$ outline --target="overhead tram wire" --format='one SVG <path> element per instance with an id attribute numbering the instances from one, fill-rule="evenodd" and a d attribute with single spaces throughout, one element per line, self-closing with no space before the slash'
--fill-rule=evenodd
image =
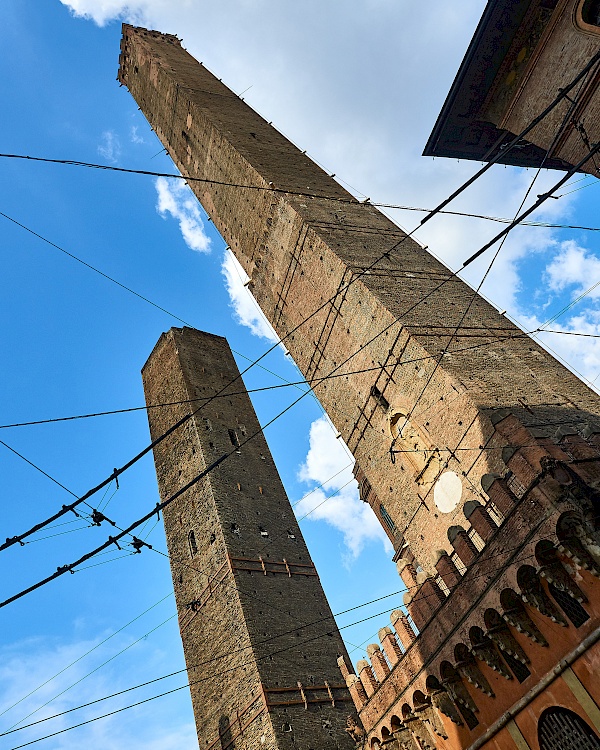
<path id="1" fill-rule="evenodd" d="M 117 652 L 77 680 L 62 690 L 33 711 L 8 728 L 6 735 L 12 731 L 18 731 L 21 727 L 17 726 L 32 716 L 39 711 L 48 706 L 48 705 L 62 696 L 74 687 L 78 686 L 89 677 L 95 673 L 130 649 L 146 639 L 155 632 L 178 616 L 176 611 L 161 622 Z M 11 708 L 17 705 L 23 700 L 31 695 L 42 687 L 46 685 L 69 668 L 71 666 L 81 659 L 78 659 L 60 672 L 37 688 L 12 706 Z M 85 657 L 94 650 L 93 648 L 84 655 Z M 109 639 L 105 639 L 102 643 L 104 643 Z"/>
<path id="2" fill-rule="evenodd" d="M 476 288 L 473 292 L 457 325 L 453 326 L 454 330 L 436 360 L 434 366 L 414 404 L 408 412 L 405 421 L 398 433 L 400 436 L 433 379 L 450 345 L 465 321 L 486 280 L 508 237 L 508 232 L 503 237 L 497 249 Z M 570 121 L 570 117 L 576 106 L 579 92 L 585 82 L 584 78 L 574 100 L 569 100 L 569 108 L 549 147 L 545 152 L 541 164 L 537 169 L 516 212 L 514 219 L 518 217 L 526 202 L 539 176 L 549 154 Z M 390 447 L 390 455 L 393 459 L 393 451 L 396 439 L 394 438 Z M 471 256 L 472 260 L 479 257 L 477 253 Z M 538 196 L 539 201 L 542 196 Z"/>
<path id="3" fill-rule="evenodd" d="M 21 698 L 0 712 L 1 717 L 25 700 L 30 697 L 69 669 L 74 666 L 128 627 L 168 599 L 173 596 L 173 590 L 160 599 L 124 625 L 114 631 L 108 636 L 94 646 L 51 677 L 46 680 Z"/>
<path id="4" fill-rule="evenodd" d="M 117 696 L 130 691 L 179 674 L 189 670 L 183 669 L 177 671 L 135 686 L 103 698 L 40 720 L 16 729 L 12 728 L 4 733 L 0 733 L 1 737 L 29 727 L 63 715 L 98 702 Z M 419 588 L 420 584 L 415 584 L 400 590 L 354 606 L 348 609 L 333 615 L 334 618 L 392 596 L 411 590 L 415 588 Z M 272 641 L 298 631 L 320 623 L 329 619 L 329 615 L 309 623 L 301 625 L 289 631 L 284 631 L 259 642 L 257 645 Z M 345 629 L 382 615 L 387 613 L 391 610 L 384 611 L 358 621 L 341 626 L 339 629 Z M 500 556 L 505 557 L 507 553 L 519 551 L 523 545 L 504 549 L 500 552 L 486 558 L 486 561 L 494 557 Z M 227 653 L 220 656 L 214 657 L 206 662 L 202 662 L 191 667 L 196 668 L 212 662 L 231 654 L 229 650 Z M 546 536 L 548 532 L 544 532 L 540 535 L 535 535 L 529 541 L 531 542 Z M 533 553 L 515 562 L 519 563 L 534 557 Z M 471 577 L 471 579 L 489 575 L 489 573 L 482 573 Z M 246 650 L 250 647 L 243 647 L 237 650 L 240 651 Z M 482 561 L 477 560 L 472 565 L 476 565 Z M 189 565 L 188 566 L 197 571 L 197 569 Z M 317 637 L 324 637 L 325 633 Z M 429 595 L 422 598 L 428 598 Z M 161 695 L 155 697 L 162 697 Z"/>
<path id="5" fill-rule="evenodd" d="M 342 377 L 353 374 L 374 370 L 379 370 L 380 366 L 367 368 L 360 370 L 336 374 L 332 373 L 319 379 L 314 379 L 311 382 L 318 380 L 320 381 L 334 377 Z M 563 312 L 585 296 L 587 294 L 593 290 L 600 282 L 598 282 L 591 287 L 566 308 L 551 318 L 551 321 L 556 320 Z M 398 364 L 402 365 L 434 358 L 434 355 L 429 355 L 419 358 L 414 358 Z M 458 352 L 468 350 L 490 345 L 490 342 L 484 342 L 484 343 L 468 347 L 464 347 L 461 349 L 454 349 L 451 351 Z M 517 334 L 517 336 L 510 336 L 497 339 L 492 343 L 499 343 L 516 337 L 522 335 L 530 335 L 523 332 L 523 334 Z M 98 416 L 95 414 L 88 415 L 82 415 L 74 417 L 68 417 L 64 419 L 79 418 L 84 418 L 90 416 Z M 171 402 L 163 405 L 172 405 L 178 403 L 187 403 L 187 401 L 183 402 Z M 42 423 L 49 421 L 56 421 L 54 420 L 44 420 L 36 422 L 32 424 Z M 544 328 L 540 328 L 530 333 L 534 333 L 537 331 L 544 332 Z M 114 412 L 106 412 L 109 413 L 120 413 L 124 410 L 117 410 Z M 134 407 L 134 409 L 143 409 L 149 407 Z M 285 387 L 283 386 L 272 386 L 268 388 Z M 2 427 L 16 426 L 20 426 L 18 425 L 7 425 Z M 60 417 L 58 421 L 63 421 Z M 162 405 L 154 405 L 157 406 L 164 406 Z M 563 333 L 569 333 L 568 331 Z M 194 399 L 189 401 L 195 401 Z M 563 425 L 563 422 L 559 423 Z M 547 323 L 543 325 L 549 324 Z"/>
<path id="6" fill-rule="evenodd" d="M 144 409 L 148 407 L 133 407 L 132 409 L 120 410 L 62 418 L 47 420 L 40 420 L 29 423 L 17 423 L 13 425 L 8 425 L 0 426 L 2 428 L 32 424 L 41 424 L 49 422 L 60 421 L 72 419 L 84 418 L 106 414 L 122 413 L 125 411 Z M 515 336 L 508 336 L 495 339 L 493 342 L 485 342 L 467 347 L 451 350 L 451 352 L 459 353 L 464 351 L 471 350 L 499 343 L 519 337 L 529 335 L 524 332 Z M 349 375 L 372 371 L 381 370 L 380 365 L 353 371 L 347 371 L 340 373 L 334 373 L 313 380 L 310 382 L 319 382 L 336 377 L 346 377 Z M 427 355 L 422 357 L 414 358 L 397 363 L 401 366 L 431 359 L 436 355 Z M 47 523 L 38 524 L 26 534 L 21 534 L 21 539 L 45 527 Z M 191 402 L 195 402 L 195 399 L 178 402 L 168 402 L 164 404 L 154 405 L 154 407 L 169 406 Z M 267 387 L 270 389 L 286 387 L 286 383 L 281 385 Z M 557 422 L 549 426 L 567 423 L 565 422 Z M 567 424 L 575 423 L 572 419 Z M 10 546 L 5 544 L 0 549 Z M 545 423 L 540 423 L 539 427 L 547 424 Z M 588 420 L 582 419 L 581 423 Z"/>
<path id="7" fill-rule="evenodd" d="M 187 671 L 211 664 L 219 659 L 228 657 L 233 653 L 239 652 L 274 641 L 301 630 L 317 625 L 330 619 L 330 615 L 320 618 L 309 623 L 300 625 L 290 630 L 283 631 L 260 641 L 251 646 L 241 647 L 233 652 L 229 650 L 210 659 L 140 684 L 82 705 L 45 718 L 24 726 L 10 729 L 0 734 L 0 737 L 17 732 L 38 724 L 64 715 L 101 701 L 109 699 L 148 685 L 158 681 L 172 677 Z M 355 610 L 368 606 L 384 599 L 404 593 L 420 587 L 420 584 L 415 584 L 362 603 L 332 615 L 336 618 Z M 393 610 L 387 609 L 354 622 L 338 626 L 339 631 L 350 628 L 374 618 L 387 614 Z M 496 557 L 505 557 L 507 553 L 520 551 L 522 545 L 507 548 L 487 558 L 485 562 Z M 531 553 L 515 561 L 515 563 L 521 563 L 532 558 L 536 555 Z M 489 572 L 484 572 L 470 577 L 472 580 L 485 576 L 489 576 Z M 544 532 L 541 536 L 535 536 L 529 541 L 534 541 L 546 536 Z M 270 652 L 261 658 L 266 658 L 280 652 Z M 328 633 L 320 633 L 316 638 L 325 637 Z M 424 600 L 436 594 L 430 594 L 422 597 Z M 476 560 L 472 565 L 476 565 L 481 561 Z M 186 688 L 187 684 L 180 689 Z"/>
<path id="8" fill-rule="evenodd" d="M 14 707 L 41 688 L 46 685 L 69 668 L 93 651 L 126 627 L 134 622 L 153 608 L 164 601 L 167 598 L 173 594 L 171 594 L 162 599 L 154 605 L 133 620 L 128 623 L 99 644 L 83 655 L 59 672 L 53 677 L 47 680 L 37 688 L 29 693 L 4 711 L 0 715 L 1 716 L 9 710 Z M 12 731 L 19 731 L 13 728 L 18 724 L 30 717 L 38 711 L 45 707 L 51 702 L 85 679 L 103 666 L 111 661 L 140 640 L 144 638 L 150 633 L 154 632 L 155 628 L 146 634 L 129 646 L 116 654 L 108 660 L 87 674 L 68 688 L 55 696 L 51 699 L 24 717 L 18 722 L 9 728 L 9 730 L 4 734 L 8 734 Z M 299 523 L 307 517 L 325 502 L 338 493 L 345 485 L 326 497 L 323 501 L 306 513 L 296 521 Z M 200 573 L 210 579 L 210 575 L 205 571 L 200 569 L 195 566 L 191 565 L 186 561 L 180 559 L 176 559 L 175 562 L 181 564 L 197 573 Z M 236 586 L 234 581 L 230 581 L 235 587 L 240 594 L 247 596 L 263 604 L 269 604 L 269 603 L 243 590 Z M 304 496 L 301 500 L 303 500 L 314 491 L 328 482 L 351 465 L 350 463 L 327 480 L 316 487 Z M 170 559 L 174 559 L 171 556 L 154 547 L 150 547 L 154 552 Z M 305 623 L 299 626 L 300 628 L 309 627 L 314 623 Z M 131 555 L 122 555 L 114 559 L 120 559 Z M 173 618 L 171 617 L 161 624 L 164 624 Z M 88 566 L 85 568 L 80 568 L 80 570 L 95 566 Z M 270 539 L 271 543 L 275 539 Z M 357 648 L 354 644 L 350 643 L 350 644 Z M 104 562 L 113 562 L 111 560 Z"/>
<path id="9" fill-rule="evenodd" d="M 186 181 L 200 181 L 221 186 L 243 189 L 254 189 L 254 186 L 223 182 L 200 178 L 195 178 L 174 173 L 149 172 L 144 170 L 124 169 L 113 166 L 69 160 L 61 160 L 16 154 L 6 154 L 0 153 L 0 158 L 19 159 L 54 164 L 72 165 L 109 171 L 126 172 L 132 174 L 178 179 Z M 283 189 L 277 191 L 272 187 L 257 188 L 302 197 L 311 197 L 329 200 L 350 205 L 363 204 L 378 208 L 430 214 L 434 209 L 429 208 L 369 200 L 347 199 L 323 195 Z M 524 221 L 522 226 L 600 232 L 600 227 L 539 221 Z M 489 215 L 465 211 L 457 211 L 441 209 L 436 213 L 466 218 L 471 218 L 506 224 L 510 223 L 510 218 Z M 591 182 L 583 186 L 558 197 L 562 197 L 596 183 Z M 364 227 L 345 224 L 346 229 L 361 229 Z M 19 223 L 7 215 L 0 212 L 5 218 L 17 224 Z"/>
<path id="10" fill-rule="evenodd" d="M 0 444 L 33 468 L 72 496 L 77 498 L 77 495 L 70 490 L 64 485 L 19 452 L 4 441 L 0 440 Z"/>
<path id="11" fill-rule="evenodd" d="M 291 191 L 271 185 L 247 185 L 171 173 L 132 169 L 73 160 L 54 159 L 17 154 L 0 153 L 0 158 L 76 166 L 100 170 L 167 178 L 178 179 L 189 182 L 196 182 L 243 189 L 324 199 L 336 202 L 377 206 L 369 201 L 360 201 L 352 197 L 348 199 L 302 191 Z M 434 209 L 430 210 L 420 223 L 421 226 L 442 210 L 461 193 L 498 162 L 542 121 L 570 92 L 587 74 L 600 58 L 600 52 L 597 52 L 570 83 L 560 90 L 556 98 L 516 136 L 500 146 L 498 153 L 494 156 L 469 179 Z M 384 207 L 394 207 L 389 204 L 380 204 Z"/>
<path id="12" fill-rule="evenodd" d="M 72 259 L 129 293 L 150 305 L 161 312 L 188 327 L 195 328 L 192 324 L 188 322 L 184 319 L 128 286 L 124 284 L 112 276 L 85 261 L 56 243 L 5 213 L 0 210 L 0 215 L 17 226 L 58 250 Z M 273 372 L 262 365 L 258 365 L 264 371 L 282 380 L 286 380 L 280 375 Z M 232 352 L 243 359 L 253 362 L 251 358 L 233 349 Z"/>
<path id="13" fill-rule="evenodd" d="M 304 392 L 283 410 L 247 438 L 236 448 L 222 455 L 170 497 L 159 503 L 149 512 L 113 536 L 109 537 L 107 541 L 98 547 L 82 556 L 72 563 L 59 567 L 54 573 L 11 596 L 0 603 L 0 608 L 4 607 L 42 587 L 68 572 L 72 573 L 81 565 L 118 542 L 148 520 L 152 518 L 195 485 L 211 472 L 245 445 L 259 435 L 269 426 L 297 404 L 308 392 Z"/>
<path id="14" fill-rule="evenodd" d="M 0 430 L 57 423 L 69 421 L 130 413 L 187 404 L 191 404 L 206 400 L 210 397 L 200 397 L 191 399 L 102 411 L 12 423 L 0 424 Z M 327 380 L 379 370 L 381 366 L 373 366 L 367 368 L 306 379 L 228 393 L 215 396 L 215 398 L 227 398 L 234 395 L 258 393 L 290 387 L 318 384 Z M 600 334 L 594 334 L 576 331 L 556 330 L 541 327 L 528 331 L 522 331 L 514 335 L 501 337 L 477 346 L 486 346 L 505 341 L 526 337 L 532 338 L 539 333 L 547 333 L 600 339 Z M 513 327 L 499 328 L 491 328 L 477 327 L 482 333 L 455 333 L 452 338 L 489 338 L 498 331 L 514 331 Z M 439 332 L 433 331 L 418 332 L 417 337 L 432 336 L 440 336 Z M 402 365 L 436 357 L 436 355 L 429 356 L 406 360 Z M 427 325 L 428 329 L 447 328 L 451 326 L 435 326 Z M 470 327 L 461 326 L 462 330 L 466 330 Z M 8 445 L 0 441 L 6 447 L 12 450 Z M 600 280 L 594 287 L 600 285 Z M 576 301 L 586 295 L 581 295 Z"/>
<path id="15" fill-rule="evenodd" d="M 394 251 L 416 231 L 465 190 L 496 163 L 555 108 L 571 90 L 587 73 L 600 58 L 600 50 L 573 80 L 570 84 L 563 88 L 553 102 L 524 129 L 521 133 L 513 138 L 502 150 L 433 210 L 421 220 L 420 224 L 392 247 L 386 251 L 367 268 L 355 274 L 346 285 L 337 290 L 333 298 L 326 301 L 264 353 L 217 393 L 221 393 L 240 378 L 250 369 L 258 364 L 281 343 L 328 305 L 378 263 Z M 101 489 L 143 457 L 157 444 L 192 417 L 199 409 L 181 419 L 120 469 L 115 469 L 112 475 L 87 493 L 81 498 L 66 506 L 48 519 L 22 535 L 9 538 L 0 547 L 0 551 L 19 542 L 25 536 L 36 531 L 74 509 L 79 503 Z M 507 233 L 523 219 L 524 215 L 513 222 L 490 243 L 492 244 Z M 534 208 L 539 207 L 550 194 L 567 180 L 563 178 L 553 190 L 540 197 Z M 409 311 L 426 299 L 447 282 L 444 281 L 409 309 Z M 577 171 L 600 147 L 598 143 L 587 158 L 569 172 Z M 460 270 L 477 257 L 488 247 L 489 244 L 467 261 Z M 129 171 L 118 167 L 118 171 Z M 345 361 L 352 359 L 356 352 Z M 524 214 L 529 215 L 533 209 Z M 452 278 L 458 274 L 453 273 Z"/>
<path id="16" fill-rule="evenodd" d="M 242 667 L 252 664 L 257 660 L 263 660 L 322 638 L 329 634 L 325 632 L 276 651 L 271 651 L 246 664 L 237 665 L 222 672 L 187 682 L 186 684 L 108 713 L 91 719 L 20 745 L 14 747 L 10 750 L 16 750 L 93 722 L 135 707 L 190 687 L 195 684 L 222 676 Z M 154 683 L 200 667 L 212 664 L 221 658 L 229 658 L 233 652 L 230 650 L 225 653 L 194 665 L 190 668 L 185 668 L 92 701 L 6 732 L 0 733 L 0 737 L 8 735 L 65 715 L 81 709 Z M 351 611 L 417 587 L 419 585 L 408 587 L 367 602 L 334 615 L 336 617 Z M 344 625 L 338 626 L 338 630 L 343 630 L 389 613 L 389 609 Z M 277 639 L 308 626 L 303 626 L 286 632 L 278 634 L 253 645 L 257 646 Z M 534 557 L 533 553 L 514 561 L 516 565 Z M 511 548 L 497 554 L 504 555 L 508 552 L 518 550 L 522 547 Z M 489 572 L 484 572 L 470 578 L 473 579 L 484 576 L 489 576 Z M 238 653 L 251 647 L 247 646 L 237 649 Z M 316 624 L 330 618 L 326 617 L 312 623 Z"/>
<path id="17" fill-rule="evenodd" d="M 454 338 L 465 321 L 478 295 L 502 249 L 510 232 L 511 223 L 507 229 L 498 235 L 496 239 L 502 239 L 482 277 L 477 287 L 474 291 L 452 334 L 444 346 L 443 350 L 436 359 L 432 370 L 415 402 L 408 412 L 398 435 L 401 434 L 427 390 L 435 375 Z M 546 150 L 540 165 L 537 169 L 529 186 L 516 212 L 515 220 L 518 218 L 544 166 L 549 155 L 571 121 L 586 80 L 585 76 L 573 99 L 567 98 L 569 106 L 549 146 Z M 538 196 L 538 200 L 530 207 L 529 212 L 533 212 L 545 200 L 569 179 L 563 179 L 547 193 Z M 483 254 L 485 250 L 493 245 L 496 240 L 492 240 L 463 263 L 461 270 Z M 598 143 L 595 148 L 588 148 L 584 160 L 580 161 L 579 167 L 591 158 L 596 166 L 594 155 L 598 148 Z M 393 462 L 396 453 L 394 449 L 396 438 L 394 437 L 390 446 L 390 457 Z M 408 523 L 411 523 L 420 507 L 419 506 Z M 573 170 L 569 170 L 564 177 L 574 174 Z M 590 69 L 592 76 L 595 67 L 597 70 L 597 65 Z M 520 217 L 524 218 L 527 214 L 526 210 Z M 460 446 L 463 436 L 456 447 Z M 491 435 L 487 442 L 486 448 L 491 439 Z"/>

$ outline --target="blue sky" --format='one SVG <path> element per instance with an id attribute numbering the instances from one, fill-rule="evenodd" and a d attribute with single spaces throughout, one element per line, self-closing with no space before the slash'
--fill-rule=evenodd
<path id="1" fill-rule="evenodd" d="M 467 0 L 459 15 L 437 0 L 434 9 L 440 24 L 431 25 L 432 10 L 403 1 L 364 0 L 341 12 L 337 2 L 307 2 L 304 7 L 274 0 L 226 0 L 218 4 L 155 0 L 46 0 L 6 0 L 3 7 L 1 151 L 170 172 L 173 168 L 129 94 L 115 82 L 122 18 L 181 35 L 185 46 L 237 92 L 249 88 L 244 98 L 317 160 L 363 194 L 396 204 L 431 207 L 474 171 L 475 165 L 419 156 L 483 7 L 483 0 Z M 269 348 L 269 334 L 213 227 L 185 192 L 154 178 L 0 159 L 0 211 L 163 307 L 191 325 L 227 336 L 241 366 Z M 0 313 L 2 317 L 0 424 L 144 405 L 140 370 L 161 332 L 182 322 L 150 306 L 0 215 L 3 266 L 0 278 Z M 95 561 L 102 564 L 65 577 L 2 610 L 0 656 L 0 729 L 5 730 L 93 670 L 93 674 L 32 716 L 30 721 L 182 668 L 167 559 L 148 551 L 130 558 L 117 550 Z M 532 331 L 600 278 L 600 252 L 596 233 L 523 227 L 512 235 L 483 289 L 487 296 Z M 300 522 L 335 613 L 400 589 L 400 581 L 379 533 L 349 485 Z M 98 482 L 149 442 L 146 416 L 142 412 L 55 424 L 0 430 L 0 438 L 77 495 Z M 267 437 L 292 502 L 350 462 L 314 400 L 308 398 L 268 430 Z M 46 748 L 142 746 L 165 750 L 195 743 L 189 699 L 185 691 L 40 744 Z M 71 495 L 0 444 L 1 491 L 0 526 L 4 538 L 22 530 L 70 500 Z M 36 536 L 60 535 L 1 553 L 2 598 L 44 576 L 105 539 L 106 532 L 73 522 Z M 455 207 L 498 216 L 513 215 L 534 173 L 497 166 Z M 497 230 L 498 224 L 447 217 L 433 222 L 419 237 L 454 269 Z M 124 475 L 108 509 L 120 524 L 141 516 L 159 498 L 150 456 Z M 596 225 L 597 182 L 588 177 L 535 218 Z M 5 748 L 183 683 L 181 675 L 113 702 L 0 739 Z M 546 334 L 542 341 L 592 381 L 600 372 L 600 350 L 594 340 Z M 381 616 L 342 631 L 350 649 L 370 642 L 403 597 L 398 595 L 340 618 L 341 626 L 382 611 Z M 554 324 L 566 330 L 600 333 L 598 297 L 591 294 Z M 277 375 L 254 368 L 245 379 L 249 389 L 299 377 L 293 365 L 278 349 L 262 363 Z M 296 395 L 283 389 L 253 399 L 263 424 L 284 408 Z M 110 636 L 87 656 L 9 711 L 9 706 Z M 303 515 L 325 499 L 319 488 L 298 506 Z M 393 218 L 410 229 L 422 214 L 394 211 Z M 325 486 L 330 493 L 345 484 L 349 469 Z M 157 525 L 148 540 L 164 551 L 161 526 Z M 543 174 L 534 193 L 541 192 L 559 176 Z M 477 263 L 468 279 L 475 284 L 485 265 Z M 163 599 L 123 631 L 110 635 Z"/>

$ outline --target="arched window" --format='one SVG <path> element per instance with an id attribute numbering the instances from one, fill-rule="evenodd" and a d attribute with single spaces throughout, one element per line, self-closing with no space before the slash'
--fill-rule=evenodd
<path id="1" fill-rule="evenodd" d="M 576 9 L 575 16 L 575 20 L 580 29 L 597 33 L 600 33 L 600 0 L 581 0 Z"/>
<path id="2" fill-rule="evenodd" d="M 546 710 L 542 715 L 538 724 L 538 737 L 541 750 L 600 750 L 600 740 L 596 734 L 580 716 L 569 710 L 559 707 L 555 707 Z"/>
<path id="3" fill-rule="evenodd" d="M 580 603 L 566 592 L 560 589 L 552 583 L 549 583 L 548 588 L 551 595 L 563 611 L 572 624 L 577 628 L 589 620 L 590 616 Z"/>
<path id="4" fill-rule="evenodd" d="M 600 27 L 600 0 L 584 0 L 581 6 L 581 14 L 583 22 L 593 26 Z"/>
<path id="5" fill-rule="evenodd" d="M 197 554 L 198 550 L 194 531 L 192 529 L 188 535 L 188 541 L 190 556 L 193 557 Z"/>

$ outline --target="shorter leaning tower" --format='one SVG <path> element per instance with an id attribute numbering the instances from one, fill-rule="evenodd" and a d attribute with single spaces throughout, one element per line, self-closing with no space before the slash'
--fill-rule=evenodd
<path id="1" fill-rule="evenodd" d="M 320 582 L 229 347 L 224 338 L 183 327 L 162 335 L 142 371 L 147 405 L 170 403 L 168 407 L 148 409 L 153 440 L 190 411 L 194 416 L 153 450 L 161 498 L 169 497 L 226 452 L 232 455 L 163 511 L 180 626 L 200 749 L 337 750 L 354 746 L 345 726 L 353 707 L 335 659 L 346 652 Z M 201 407 L 203 401 L 218 393 L 218 397 Z"/>

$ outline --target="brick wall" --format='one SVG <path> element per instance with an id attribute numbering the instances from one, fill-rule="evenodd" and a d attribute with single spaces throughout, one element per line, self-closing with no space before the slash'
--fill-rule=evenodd
<path id="1" fill-rule="evenodd" d="M 352 745 L 343 727 L 353 708 L 335 660 L 345 649 L 301 533 L 262 433 L 236 452 L 235 441 L 241 443 L 260 428 L 240 378 L 228 390 L 238 394 L 215 399 L 155 448 L 154 455 L 161 498 L 167 498 L 220 456 L 233 450 L 233 455 L 164 510 L 164 521 L 200 748 L 249 747 L 338 750 Z M 201 399 L 218 391 L 240 374 L 224 338 L 188 329 L 172 329 L 161 337 L 143 371 L 147 404 Z M 184 415 L 199 407 L 197 403 L 148 409 L 153 439 Z M 244 740 L 234 740 L 242 728 Z"/>
<path id="2" fill-rule="evenodd" d="M 334 373 L 342 376 L 314 383 L 316 394 L 357 459 L 377 498 L 394 522 L 398 537 L 409 544 L 420 566 L 433 573 L 437 550 L 453 551 L 446 534 L 450 525 L 464 525 L 463 504 L 470 500 L 482 501 L 481 476 L 507 472 L 501 453 L 507 437 L 496 434 L 490 415 L 497 410 L 508 408 L 524 423 L 553 435 L 557 423 L 587 420 L 598 425 L 599 397 L 498 312 L 462 282 L 451 277 L 444 266 L 373 207 L 359 203 L 189 55 L 175 38 L 125 25 L 119 79 L 126 84 L 182 173 L 212 181 L 189 184 L 249 275 L 255 298 L 286 344 L 299 367 L 309 380 Z M 400 453 L 392 464 L 390 419 L 399 413 L 410 414 L 410 428 L 425 449 L 440 451 L 423 476 L 411 453 Z M 452 511 L 442 512 L 436 504 L 437 475 L 451 471 L 458 477 L 460 501 Z M 472 300 L 461 331 L 470 335 L 454 341 L 443 357 L 450 335 Z M 401 245 L 360 278 L 356 275 L 401 241 Z M 411 452 L 415 443 L 400 440 L 394 448 Z M 333 305 L 326 302 L 340 291 Z M 372 396 L 374 387 L 383 399 Z"/>

